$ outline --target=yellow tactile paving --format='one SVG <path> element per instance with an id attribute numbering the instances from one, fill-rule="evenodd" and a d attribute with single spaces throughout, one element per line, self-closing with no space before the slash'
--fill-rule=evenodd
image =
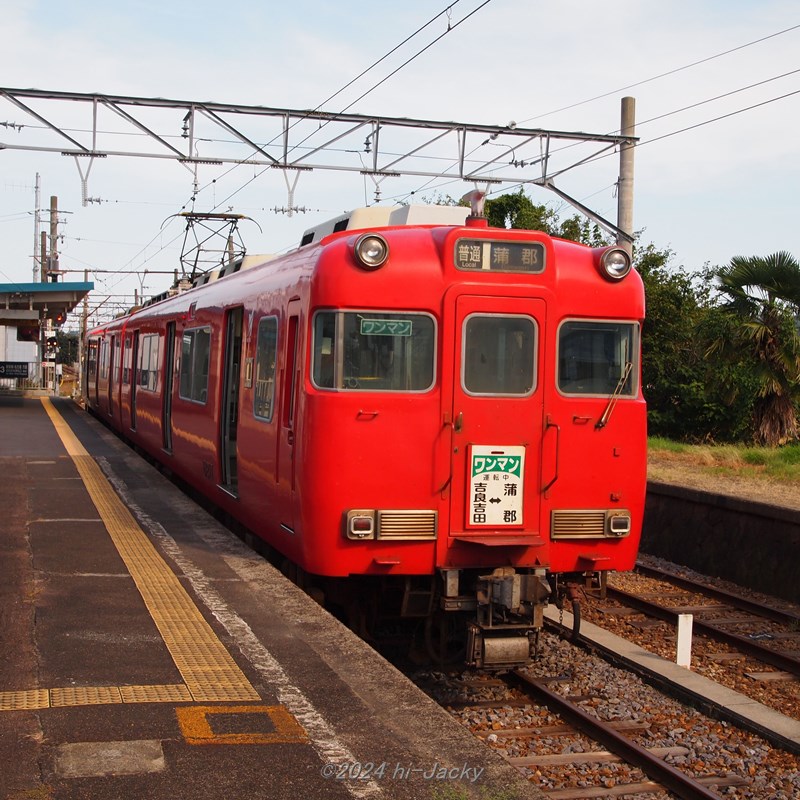
<path id="1" fill-rule="evenodd" d="M 191 702 L 193 698 L 184 684 L 169 684 L 167 685 L 148 685 L 109 687 L 68 687 L 0 692 L 0 711 L 25 710 L 104 704 L 118 704 L 164 702 Z"/>
<path id="2" fill-rule="evenodd" d="M 102 687 L 75 687 L 55 688 L 50 690 L 50 701 L 51 707 L 68 707 L 82 705 L 118 704 L 123 701 L 118 687 Z"/>
<path id="3" fill-rule="evenodd" d="M 76 437 L 48 398 L 42 398 L 42 403 L 75 465 L 120 555 L 124 561 L 193 699 L 197 701 L 236 701 L 259 700 L 259 696 L 201 614 L 176 577 L 108 483 L 99 467 Z"/>
<path id="4" fill-rule="evenodd" d="M 32 690 L 25 690 L 0 692 L 0 711 L 41 709 L 50 707 L 49 691 L 46 689 L 36 689 Z"/>

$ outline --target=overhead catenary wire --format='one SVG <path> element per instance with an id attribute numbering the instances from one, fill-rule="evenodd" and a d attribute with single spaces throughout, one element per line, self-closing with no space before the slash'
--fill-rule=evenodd
<path id="1" fill-rule="evenodd" d="M 435 21 L 445 14 L 449 14 L 452 10 L 461 0 L 455 0 L 436 14 L 413 33 L 408 36 L 365 69 L 339 89 L 317 105 L 313 111 L 319 111 L 327 103 L 336 97 L 377 66 L 428 27 Z M 219 179 L 227 176 L 241 165 L 234 165 L 224 172 L 216 179 L 206 184 L 195 192 L 195 196 L 210 187 Z M 240 190 L 244 188 L 263 173 L 259 173 L 244 184 Z M 302 118 L 293 123 L 287 130 L 291 129 L 301 122 Z M 276 141 L 277 136 L 264 146 L 268 146 Z M 226 201 L 221 201 L 215 208 Z"/>
<path id="2" fill-rule="evenodd" d="M 641 121 L 637 121 L 637 130 L 643 126 L 700 107 L 799 73 L 800 69 L 796 69 L 708 98 Z M 639 146 L 701 127 L 767 104 L 793 96 L 796 92 L 789 93 L 725 114 L 704 121 L 648 140 L 641 140 L 636 144 Z M 615 154 L 604 148 L 600 152 L 581 160 L 580 164 L 590 163 Z M 419 188 L 411 192 L 397 195 L 395 199 L 404 199 L 427 188 L 436 178 L 431 178 Z M 577 147 L 580 143 L 571 143 L 552 150 L 550 156 Z M 457 182 L 456 180 L 449 180 L 431 187 L 434 191 Z M 507 192 L 523 186 L 528 182 L 522 182 L 503 188 L 502 192 Z M 481 175 L 487 177 L 505 165 L 495 166 Z M 573 168 L 577 165 L 574 165 L 551 175 L 551 179 Z M 475 147 L 467 156 L 471 155 L 480 147 Z M 498 192 L 490 190 L 490 195 Z"/>
<path id="3" fill-rule="evenodd" d="M 713 55 L 667 71 L 651 77 L 579 102 L 547 113 L 550 114 L 580 105 L 679 72 L 776 37 L 800 27 L 796 25 Z M 338 90 L 317 105 L 315 110 L 320 109 L 323 105 L 339 95 L 434 22 L 442 16 L 449 13 L 460 0 L 455 0 L 412 33 Z M 487 5 L 492 0 L 486 0 L 453 25 L 448 25 L 447 30 L 408 59 L 402 64 L 363 93 L 338 113 L 343 113 L 369 94 L 439 41 L 447 34 Z M 242 185 L 213 206 L 214 210 L 223 205 L 262 175 L 267 170 L 265 169 L 250 178 Z M 155 257 L 164 249 L 178 240 L 179 235 L 169 243 L 159 248 L 158 252 L 148 257 L 145 263 Z M 124 266 L 129 265 L 155 241 L 155 236 L 144 248 Z M 189 202 L 193 202 L 197 194 L 217 182 L 218 178 L 197 191 Z M 292 150 L 297 148 L 319 131 L 316 131 L 294 145 Z M 432 180 L 405 196 L 410 196 L 425 188 Z M 236 165 L 219 177 L 224 177 L 240 165 Z M 187 208 L 188 203 L 181 208 Z"/>
<path id="4" fill-rule="evenodd" d="M 452 10 L 461 0 L 454 0 L 417 29 L 343 86 L 320 103 L 315 110 L 319 110 L 324 104 L 336 97 L 377 66 L 445 14 L 449 15 Z M 492 0 L 484 0 L 484 2 L 455 24 L 449 24 L 446 31 L 419 51 L 391 73 L 372 86 L 368 91 L 363 93 L 354 103 L 360 100 L 383 83 L 441 39 L 445 35 L 466 20 Z M 215 185 L 219 179 L 228 175 L 242 165 L 235 165 L 210 182 L 195 191 L 190 199 L 180 207 L 182 211 L 193 205 L 199 193 Z M 263 174 L 264 169 L 247 181 L 235 191 L 215 204 L 211 210 L 217 209 Z M 126 262 L 123 268 L 128 267 L 150 247 L 163 232 L 162 230 L 136 254 Z M 148 263 L 165 249 L 179 240 L 182 234 L 178 234 L 175 238 L 160 246 L 156 252 L 146 257 L 144 263 Z M 338 113 L 342 113 L 353 105 L 352 103 Z M 295 145 L 293 149 L 300 146 L 307 138 Z"/>
<path id="5" fill-rule="evenodd" d="M 800 24 L 798 24 L 746 43 L 667 71 L 633 83 L 608 91 L 587 99 L 573 103 L 563 107 L 529 117 L 520 121 L 519 124 L 524 124 L 528 122 L 578 107 L 631 89 L 700 65 L 716 59 L 769 40 L 800 28 Z"/>
<path id="6" fill-rule="evenodd" d="M 631 88 L 665 76 L 673 74 L 697 65 L 705 63 L 711 60 L 737 51 L 750 46 L 773 38 L 780 35 L 796 29 L 800 26 L 793 26 L 783 30 L 755 40 L 723 52 L 708 57 L 674 69 L 656 76 L 631 84 L 623 89 Z M 751 109 L 792 96 L 794 93 L 792 92 L 785 95 L 760 103 L 727 114 L 721 115 L 697 124 L 685 127 L 675 131 L 641 142 L 640 145 L 647 144 L 692 130 L 699 127 L 712 123 Z M 648 123 L 659 119 L 663 119 L 671 115 L 679 113 L 690 108 L 695 108 L 704 104 L 712 102 L 715 99 L 728 96 L 737 92 L 742 91 L 749 87 L 744 87 L 727 93 L 723 95 L 718 95 L 717 98 L 711 98 L 689 106 L 685 106 L 683 109 L 679 109 L 654 117 L 649 120 L 642 121 L 637 123 L 638 127 Z M 158 239 L 155 237 L 127 263 L 130 264 L 137 258 L 147 251 L 147 249 Z M 145 263 L 149 262 L 167 247 L 170 245 L 166 244 L 162 244 L 159 248 L 158 253 L 152 254 L 145 257 Z M 361 75 L 355 78 L 340 91 L 342 91 L 356 81 L 360 77 L 367 73 L 369 69 L 363 71 Z M 582 102 L 591 102 L 591 100 L 600 98 L 621 90 L 618 89 L 613 92 L 606 93 Z M 769 81 L 763 81 L 756 84 L 751 84 L 751 87 L 766 83 Z M 169 243 L 171 244 L 177 242 L 180 237 L 179 235 Z M 374 63 L 376 64 L 380 63 L 387 56 L 385 56 Z M 456 3 L 451 3 L 448 7 L 448 9 L 452 8 Z M 580 103 L 567 106 L 571 108 L 582 103 Z M 221 201 L 215 208 L 223 204 L 226 201 Z M 410 40 L 413 36 L 413 35 L 404 40 L 405 41 Z M 335 97 L 340 92 L 338 92 L 330 97 Z M 442 16 L 440 15 L 446 12 L 440 12 L 437 16 Z M 388 76 L 382 80 L 386 80 L 392 76 Z M 793 72 L 783 74 L 788 75 L 793 74 Z M 480 9 L 476 9 L 471 13 L 474 13 Z M 299 147 L 300 143 L 294 146 Z M 381 84 L 376 84 L 375 88 Z M 601 154 L 597 158 L 603 157 Z M 228 199 L 234 195 L 229 195 Z M 557 113 L 555 112 L 547 112 L 550 113 Z M 328 102 L 328 100 L 322 102 Z M 353 102 L 359 102 L 357 100 Z"/>
<path id="7" fill-rule="evenodd" d="M 442 39 L 453 30 L 454 30 L 491 2 L 493 0 L 484 0 L 482 3 L 457 22 L 453 24 L 448 24 L 446 31 L 437 37 L 383 78 L 338 112 L 341 115 L 396 74 Z M 218 203 L 215 208 L 225 203 L 271 168 L 266 167 L 251 178 L 247 182 Z M 319 126 L 319 128 L 294 145 L 289 152 L 292 152 L 327 125 L 327 122 Z"/>
<path id="8" fill-rule="evenodd" d="M 800 89 L 794 91 L 709 119 L 650 139 L 638 141 L 635 145 L 637 149 L 643 146 L 657 142 L 737 115 L 800 94 Z M 592 163 L 616 154 L 608 152 L 602 152 L 583 160 L 582 163 Z M 505 192 L 525 186 L 528 182 L 523 181 L 504 188 Z M 557 177 L 567 171 L 567 169 L 548 175 L 549 180 Z"/>
<path id="9" fill-rule="evenodd" d="M 677 73 L 775 38 L 800 28 L 800 23 L 726 50 L 691 62 L 656 75 L 566 106 L 521 120 L 517 124 L 522 124 L 583 105 Z M 637 122 L 637 127 L 698 106 L 780 78 L 795 74 L 796 70 L 736 90 L 668 113 L 648 120 Z M 399 194 L 394 198 L 402 202 L 429 187 L 433 190 L 452 184 L 453 180 L 434 186 L 430 186 L 436 179 L 431 177 L 417 189 Z M 554 150 L 553 154 L 578 146 L 574 143 Z M 466 158 L 475 153 L 481 147 L 479 146 L 468 153 Z M 525 184 L 521 183 L 510 187 L 514 189 Z"/>

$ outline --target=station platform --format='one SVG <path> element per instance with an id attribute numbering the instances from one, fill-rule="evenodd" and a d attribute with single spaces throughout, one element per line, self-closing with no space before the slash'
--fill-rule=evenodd
<path id="1" fill-rule="evenodd" d="M 542 794 L 409 682 L 399 672 L 193 502 L 93 418 L 67 399 L 0 396 L 0 798 L 7 800 L 138 799 L 245 800 L 337 798 L 543 798 Z"/>

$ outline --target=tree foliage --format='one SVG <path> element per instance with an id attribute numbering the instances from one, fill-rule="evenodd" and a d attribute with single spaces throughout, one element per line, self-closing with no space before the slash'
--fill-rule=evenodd
<path id="1" fill-rule="evenodd" d="M 56 330 L 57 347 L 56 362 L 63 364 L 72 364 L 77 363 L 79 359 L 78 354 L 79 346 L 78 344 L 79 334 L 75 332 L 65 332 L 60 329 Z"/>
<path id="2" fill-rule="evenodd" d="M 746 356 L 750 362 L 756 382 L 756 395 L 753 409 L 754 437 L 758 443 L 771 446 L 779 445 L 798 438 L 797 404 L 800 399 L 800 335 L 798 331 L 798 316 L 800 312 L 800 265 L 788 252 L 782 251 L 766 257 L 734 257 L 729 264 L 716 272 L 722 299 L 720 309 L 728 323 L 727 330 L 710 341 L 709 354 L 719 356 L 726 362 Z"/>
<path id="3" fill-rule="evenodd" d="M 643 336 L 643 374 L 651 433 L 684 440 L 751 441 L 772 446 L 798 438 L 797 412 L 800 401 L 800 334 L 797 327 L 800 308 L 800 266 L 787 252 L 763 258 L 734 258 L 727 267 L 692 273 L 670 267 L 671 252 L 649 245 L 637 253 L 636 262 L 646 286 L 647 310 Z"/>
<path id="4" fill-rule="evenodd" d="M 601 246 L 609 243 L 598 226 L 593 224 L 587 219 L 576 214 L 562 221 L 557 211 L 544 205 L 537 205 L 521 190 L 487 200 L 485 206 L 485 212 L 490 226 L 504 228 L 526 229 L 542 231 L 550 235 L 594 246 Z"/>
<path id="5" fill-rule="evenodd" d="M 708 359 L 710 342 L 730 336 L 731 321 L 714 302 L 713 285 L 714 273 L 710 271 L 691 273 L 672 265 L 673 253 L 669 249 L 661 250 L 650 244 L 635 250 L 635 263 L 644 281 L 647 307 L 642 339 L 643 382 L 651 434 L 686 441 L 734 441 L 751 438 L 753 409 L 756 384 L 752 366 L 741 352 L 732 354 L 729 360 Z"/>

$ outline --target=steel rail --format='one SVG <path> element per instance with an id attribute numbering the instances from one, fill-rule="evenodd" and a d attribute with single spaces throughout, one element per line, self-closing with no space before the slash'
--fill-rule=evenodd
<path id="1" fill-rule="evenodd" d="M 727 631 L 712 624 L 698 619 L 696 614 L 693 619 L 693 630 L 706 635 L 711 638 L 731 646 L 758 660 L 796 676 L 800 676 L 800 660 L 768 648 L 744 636 Z M 655 618 L 663 620 L 677 626 L 678 613 L 670 608 L 643 599 L 633 594 L 607 586 L 607 597 L 618 600 L 626 606 L 633 608 Z"/>
<path id="2" fill-rule="evenodd" d="M 767 605 L 715 587 L 704 584 L 669 571 L 647 565 L 637 562 L 635 571 L 645 576 L 664 580 L 676 586 L 702 594 L 730 605 L 738 609 L 753 613 L 783 624 L 800 626 L 800 615 L 773 608 Z"/>
<path id="3" fill-rule="evenodd" d="M 536 697 L 586 735 L 601 743 L 611 751 L 638 767 L 651 778 L 684 800 L 721 800 L 721 796 L 700 783 L 685 773 L 670 765 L 630 739 L 622 735 L 602 721 L 588 714 L 575 704 L 548 689 L 541 681 L 531 678 L 520 671 L 516 670 L 508 675 L 525 692 Z"/>

